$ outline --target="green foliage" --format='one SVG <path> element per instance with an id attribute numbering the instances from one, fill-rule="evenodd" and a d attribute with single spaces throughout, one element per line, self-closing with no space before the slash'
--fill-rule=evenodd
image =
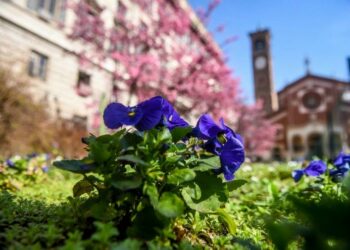
<path id="1" fill-rule="evenodd" d="M 54 165 L 58 168 L 81 174 L 83 178 L 74 185 L 73 190 L 74 198 L 70 198 L 72 204 L 78 212 L 77 216 L 82 220 L 89 220 L 102 221 L 108 225 L 113 225 L 119 233 L 117 238 L 124 241 L 115 248 L 122 248 L 129 245 L 138 246 L 139 242 L 131 241 L 134 237 L 150 242 L 159 238 L 169 243 L 175 239 L 179 240 L 189 237 L 185 234 L 176 233 L 176 225 L 180 225 L 182 220 L 190 217 L 194 213 L 198 212 L 202 214 L 202 221 L 211 216 L 223 221 L 222 228 L 228 228 L 230 233 L 235 234 L 236 226 L 233 220 L 223 208 L 228 200 L 230 192 L 244 184 L 243 180 L 237 181 L 233 184 L 224 182 L 222 176 L 215 174 L 211 171 L 220 167 L 220 159 L 204 151 L 194 150 L 203 142 L 194 138 L 182 139 L 190 133 L 191 128 L 176 128 L 170 132 L 167 128 L 158 128 L 144 132 L 120 130 L 113 135 L 91 136 L 86 138 L 88 155 L 80 160 L 66 160 L 55 162 Z M 84 197 L 83 201 L 80 197 Z"/>

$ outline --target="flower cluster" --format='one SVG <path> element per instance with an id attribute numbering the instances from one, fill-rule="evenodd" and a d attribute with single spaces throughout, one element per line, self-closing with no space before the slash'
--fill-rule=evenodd
<path id="1" fill-rule="evenodd" d="M 302 169 L 295 170 L 292 172 L 292 176 L 295 181 L 297 182 L 301 179 L 304 174 L 308 176 L 312 176 L 316 177 L 326 172 L 327 168 L 326 164 L 321 160 L 313 160 L 315 161 L 311 161 L 309 165 L 306 168 Z"/>
<path id="2" fill-rule="evenodd" d="M 335 167 L 335 169 L 331 169 L 330 172 L 330 176 L 335 177 L 343 177 L 346 175 L 350 168 L 349 163 L 350 165 L 350 155 L 347 155 L 343 152 L 341 152 L 336 158 L 333 163 L 333 164 Z"/>
<path id="3" fill-rule="evenodd" d="M 297 183 L 300 180 L 304 174 L 308 176 L 312 176 L 316 177 L 321 175 L 325 173 L 327 169 L 327 168 L 326 164 L 322 161 L 320 160 L 316 160 L 311 162 L 310 163 L 306 168 L 302 169 L 295 170 L 292 172 L 292 176 Z M 334 168 L 329 170 L 329 175 L 333 178 L 339 178 L 337 177 L 343 178 L 348 172 L 350 168 L 350 154 L 348 155 L 343 152 L 341 152 L 335 159 L 333 163 Z"/>
<path id="4" fill-rule="evenodd" d="M 6 167 L 19 171 L 27 172 L 28 175 L 30 175 L 41 171 L 46 173 L 49 169 L 50 162 L 50 158 L 51 158 L 49 154 L 40 154 L 34 153 L 24 156 L 22 156 L 16 155 L 9 158 L 5 161 L 5 167 Z"/>
<path id="5" fill-rule="evenodd" d="M 144 101 L 133 107 L 127 107 L 120 103 L 112 103 L 107 106 L 103 114 L 105 125 L 111 129 L 117 129 L 124 125 L 131 125 L 140 131 L 146 131 L 159 126 L 164 126 L 171 130 L 177 127 L 189 127 L 190 125 L 183 119 L 179 115 L 167 100 L 159 96 L 157 96 L 145 101 Z M 218 126 L 209 115 L 205 114 L 199 118 L 196 127 L 192 130 L 192 135 L 204 141 L 203 148 L 209 152 L 214 154 L 220 157 L 221 167 L 217 173 L 223 173 L 226 180 L 230 181 L 234 179 L 234 174 L 243 162 L 245 157 L 244 152 L 244 148 L 242 138 L 226 125 L 222 118 Z"/>

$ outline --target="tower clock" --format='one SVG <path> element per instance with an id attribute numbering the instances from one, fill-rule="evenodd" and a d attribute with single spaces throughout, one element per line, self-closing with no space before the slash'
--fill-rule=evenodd
<path id="1" fill-rule="evenodd" d="M 276 93 L 274 89 L 273 79 L 272 74 L 272 68 L 270 46 L 270 34 L 269 30 L 259 30 L 250 34 L 252 53 L 252 61 L 254 78 L 254 82 L 255 100 L 262 100 L 264 105 L 264 111 L 268 114 L 278 109 L 278 102 Z"/>

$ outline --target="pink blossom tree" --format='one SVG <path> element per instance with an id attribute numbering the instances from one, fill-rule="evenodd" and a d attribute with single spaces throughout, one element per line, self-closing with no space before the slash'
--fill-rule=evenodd
<path id="1" fill-rule="evenodd" d="M 217 119 L 222 116 L 231 125 L 235 125 L 247 140 L 249 147 L 260 152 L 261 147 L 267 150 L 271 147 L 273 139 L 273 131 L 267 130 L 263 132 L 265 143 L 259 143 L 261 125 L 270 126 L 263 117 L 260 106 L 245 106 L 240 100 L 240 94 L 238 82 L 232 75 L 231 71 L 226 64 L 226 60 L 221 51 L 209 33 L 205 31 L 202 23 L 198 23 L 189 16 L 194 15 L 191 9 L 182 6 L 180 1 L 172 0 L 136 0 L 132 1 L 146 16 L 137 20 L 128 18 L 128 9 L 120 2 L 114 16 L 114 25 L 108 28 L 101 16 L 104 10 L 102 7 L 92 4 L 94 1 L 81 0 L 71 7 L 77 16 L 70 35 L 71 39 L 80 41 L 87 45 L 87 50 L 81 52 L 82 61 L 93 61 L 102 65 L 107 61 L 114 61 L 116 65 L 113 75 L 116 82 L 121 82 L 127 86 L 129 94 L 129 104 L 133 95 L 142 100 L 157 95 L 161 95 L 167 98 L 182 115 L 197 115 L 201 113 L 210 113 Z M 212 0 L 207 9 L 198 14 L 204 24 L 208 23 L 209 17 L 220 1 Z M 231 42 L 236 38 L 228 38 L 223 45 Z M 223 31 L 223 27 L 218 27 L 217 32 Z M 118 92 L 118 84 L 114 88 Z"/>

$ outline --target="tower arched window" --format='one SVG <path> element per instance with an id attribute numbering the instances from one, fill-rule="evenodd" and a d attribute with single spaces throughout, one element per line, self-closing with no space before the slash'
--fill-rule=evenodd
<path id="1" fill-rule="evenodd" d="M 255 51 L 261 51 L 265 49 L 266 45 L 264 40 L 260 39 L 259 39 L 255 41 L 254 46 Z"/>

